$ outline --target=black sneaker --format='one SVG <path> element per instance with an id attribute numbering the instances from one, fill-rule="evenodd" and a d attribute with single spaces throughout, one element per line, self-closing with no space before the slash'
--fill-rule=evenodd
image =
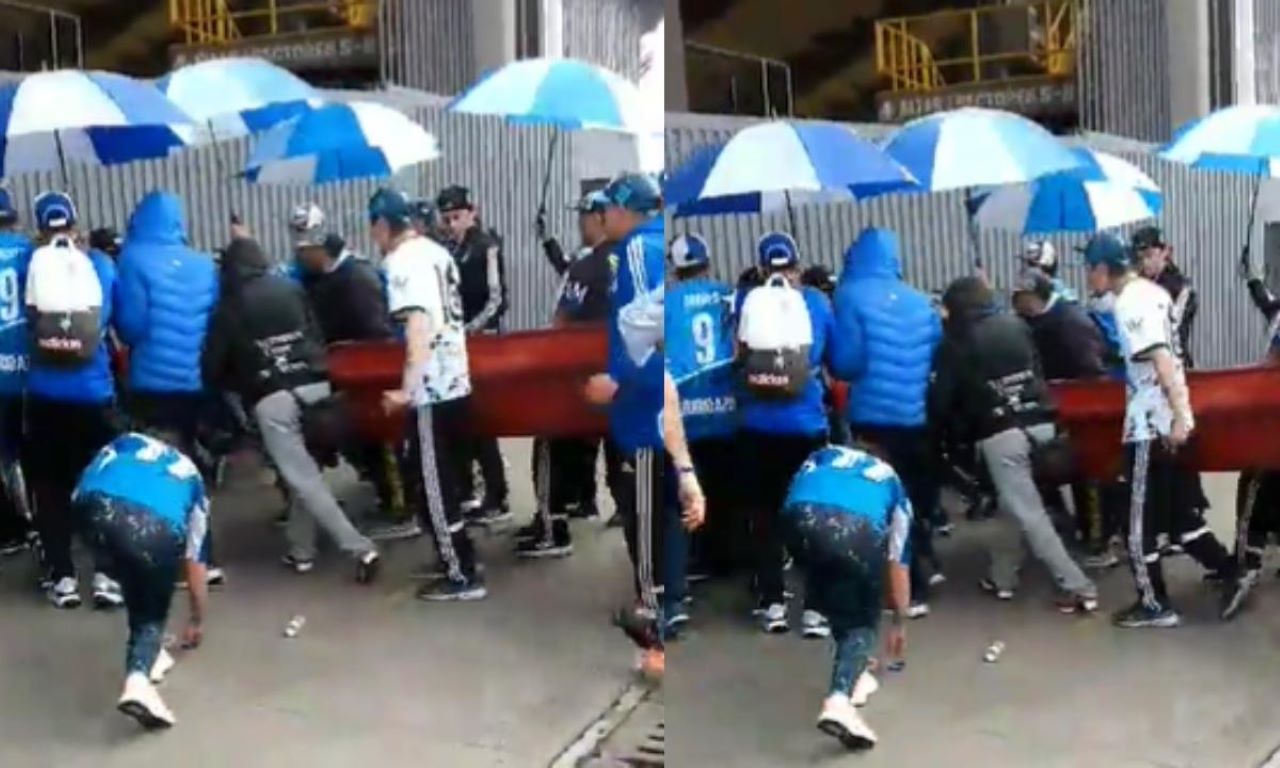
<path id="1" fill-rule="evenodd" d="M 1224 590 L 1221 614 L 1222 621 L 1229 621 L 1235 617 L 1245 605 L 1251 592 L 1258 582 L 1261 571 L 1249 570 L 1239 577 Z"/>
<path id="2" fill-rule="evenodd" d="M 486 527 L 500 525 L 510 522 L 514 516 L 510 509 L 509 504 L 505 501 L 500 503 L 492 504 L 487 503 L 479 509 L 465 514 L 465 520 L 468 525 Z"/>
<path id="3" fill-rule="evenodd" d="M 381 559 L 378 552 L 370 550 L 358 557 L 356 567 L 356 581 L 360 584 L 369 584 L 376 580 L 380 570 L 381 563 Z"/>
<path id="4" fill-rule="evenodd" d="M 1150 607 L 1140 601 L 1129 608 L 1113 615 L 1113 624 L 1119 627 L 1128 628 L 1172 628 L 1180 625 L 1180 615 L 1172 609 L 1164 606 Z"/>
<path id="5" fill-rule="evenodd" d="M 530 524 L 523 526 L 516 530 L 514 537 L 518 542 L 526 540 L 543 538 L 545 529 L 542 522 L 542 518 L 536 516 Z"/>
<path id="6" fill-rule="evenodd" d="M 564 558 L 572 554 L 573 546 L 567 528 L 556 530 L 552 537 L 542 537 L 520 540 L 515 547 L 515 553 L 519 558 L 532 559 Z"/>
<path id="7" fill-rule="evenodd" d="M 462 602 L 483 600 L 487 595 L 487 590 L 483 582 L 477 578 L 456 580 L 447 578 L 441 580 L 429 582 L 418 589 L 417 594 L 418 599 L 430 602 Z"/>
<path id="8" fill-rule="evenodd" d="M 647 612 L 633 608 L 623 608 L 615 612 L 612 618 L 612 623 L 626 634 L 629 639 L 642 650 L 648 650 L 663 647 L 656 618 Z"/>

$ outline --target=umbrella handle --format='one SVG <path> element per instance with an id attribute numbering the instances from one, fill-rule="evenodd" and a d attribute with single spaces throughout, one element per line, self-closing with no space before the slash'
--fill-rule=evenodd
<path id="1" fill-rule="evenodd" d="M 560 130 L 553 128 L 553 132 L 549 145 L 541 191 L 540 203 L 537 213 L 538 219 L 544 219 L 547 211 L 547 201 L 554 159 L 560 135 Z"/>
<path id="2" fill-rule="evenodd" d="M 1262 170 L 1261 166 L 1255 177 L 1251 203 L 1244 243 L 1242 250 L 1239 268 L 1242 278 L 1247 280 L 1252 274 L 1251 251 L 1252 240 L 1262 179 Z M 1270 160 L 1264 160 L 1259 163 L 1268 163 Z"/>

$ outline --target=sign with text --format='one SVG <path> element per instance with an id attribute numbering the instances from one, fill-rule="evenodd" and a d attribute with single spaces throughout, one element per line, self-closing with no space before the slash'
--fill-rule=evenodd
<path id="1" fill-rule="evenodd" d="M 928 92 L 881 92 L 876 96 L 878 116 L 881 122 L 902 122 L 932 113 L 965 107 L 980 107 L 1004 110 L 1035 118 L 1069 115 L 1077 110 L 1077 89 L 1073 78 L 1038 77 L 1002 81 L 998 80 L 948 87 Z"/>
<path id="2" fill-rule="evenodd" d="M 171 57 L 176 67 L 208 60 L 232 57 L 255 57 L 265 59 L 289 70 L 335 70 L 375 68 L 379 62 L 377 34 L 370 30 L 327 29 L 290 35 L 234 41 L 224 44 L 176 45 L 171 48 Z"/>

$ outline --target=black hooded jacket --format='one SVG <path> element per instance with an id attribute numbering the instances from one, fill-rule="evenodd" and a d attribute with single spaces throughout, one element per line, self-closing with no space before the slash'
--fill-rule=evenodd
<path id="1" fill-rule="evenodd" d="M 201 361 L 204 380 L 208 385 L 240 394 L 247 407 L 275 392 L 324 381 L 327 374 L 322 336 L 302 288 L 286 277 L 273 273 L 268 258 L 256 242 L 249 239 L 236 239 L 223 254 L 221 270 L 221 296 L 211 321 Z"/>
<path id="2" fill-rule="evenodd" d="M 935 354 L 929 394 L 929 420 L 935 432 L 947 442 L 962 444 L 979 441 L 1012 428 L 1023 428 L 1053 421 L 1054 411 L 1030 329 L 1020 318 L 994 308 L 991 291 L 976 276 L 955 281 L 944 294 L 943 303 L 948 315 L 944 337 Z"/>
<path id="3" fill-rule="evenodd" d="M 1173 302 L 1175 328 L 1184 365 L 1188 371 L 1194 367 L 1190 349 L 1190 340 L 1193 324 L 1198 311 L 1198 295 L 1190 281 L 1178 267 L 1170 261 L 1155 281 L 1168 292 Z"/>
<path id="4" fill-rule="evenodd" d="M 458 266 L 460 282 L 459 290 L 462 300 L 464 320 L 467 332 L 499 330 L 501 319 L 508 307 L 508 299 L 502 241 L 493 230 L 486 230 L 477 222 L 466 234 L 461 242 L 452 246 L 452 254 Z"/>

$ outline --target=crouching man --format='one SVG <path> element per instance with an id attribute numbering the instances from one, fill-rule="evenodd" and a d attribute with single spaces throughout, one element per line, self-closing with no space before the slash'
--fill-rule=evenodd
<path id="1" fill-rule="evenodd" d="M 166 442 L 135 432 L 120 436 L 99 451 L 82 475 L 73 495 L 73 517 L 102 563 L 109 563 L 110 575 L 120 583 L 130 630 L 125 653 L 126 677 L 118 708 L 149 730 L 172 727 L 177 721 L 155 688 L 175 662 L 162 645 L 171 601 L 182 568 L 190 590 L 190 618 L 183 635 L 184 647 L 195 648 L 202 638 L 207 596 L 205 564 L 209 506 L 200 472 L 192 461 Z"/>

